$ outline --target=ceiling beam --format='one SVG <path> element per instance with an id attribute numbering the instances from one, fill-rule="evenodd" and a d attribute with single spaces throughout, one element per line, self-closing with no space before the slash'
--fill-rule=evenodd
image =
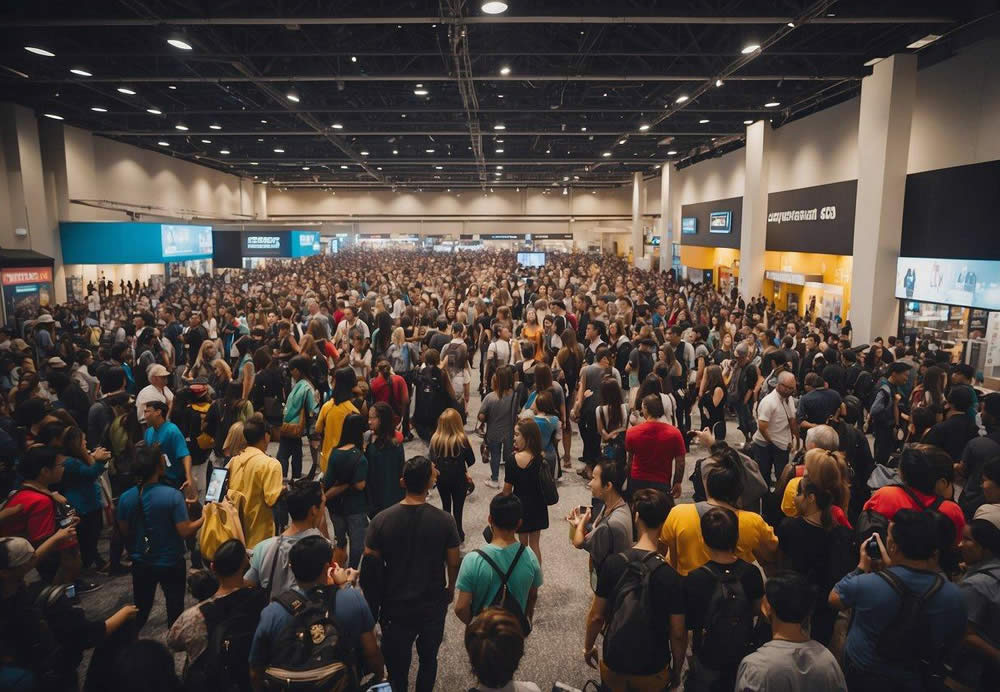
<path id="1" fill-rule="evenodd" d="M 491 16 L 457 17 L 428 16 L 422 17 L 292 17 L 184 17 L 162 18 L 37 18 L 6 21 L 5 26 L 14 28 L 45 27 L 156 27 L 179 26 L 295 26 L 392 25 L 457 24 L 464 25 L 493 24 L 528 24 L 663 25 L 695 24 L 706 25 L 747 25 L 784 24 L 795 21 L 798 17 L 788 16 L 569 16 L 544 15 L 531 16 Z M 836 16 L 832 17 L 818 17 L 810 23 L 839 25 L 874 24 L 945 24 L 955 22 L 953 18 L 944 16 Z"/>
<path id="2" fill-rule="evenodd" d="M 453 78 L 447 75 L 437 74 L 404 75 L 400 74 L 302 75 L 290 74 L 253 77 L 241 75 L 211 76 L 132 76 L 76 78 L 29 78 L 30 83 L 38 84 L 91 83 L 208 83 L 294 83 L 333 82 L 453 82 Z M 468 76 L 472 81 L 513 82 L 702 82 L 716 79 L 716 75 L 659 74 L 539 74 L 502 76 L 494 74 Z M 860 80 L 863 74 L 853 75 L 823 75 L 793 74 L 751 75 L 731 74 L 726 76 L 726 81 L 827 81 Z M 2 81 L 9 84 L 25 84 L 25 79 L 13 80 L 8 78 Z"/>
<path id="3" fill-rule="evenodd" d="M 201 50 L 185 58 L 191 60 L 208 58 L 261 57 L 284 57 L 307 58 L 324 57 L 357 58 L 376 57 L 440 57 L 439 51 L 411 50 L 399 45 L 394 51 L 359 51 L 269 50 L 265 47 L 254 51 L 235 53 L 210 50 Z M 589 57 L 613 57 L 617 58 L 640 57 L 735 57 L 741 54 L 739 50 L 721 52 L 701 51 L 629 51 L 603 50 L 598 48 L 588 53 Z M 130 58 L 166 58 L 175 59 L 179 57 L 177 51 L 82 51 L 60 51 L 58 57 L 66 59 L 100 58 L 105 59 Z M 475 50 L 475 57 L 531 58 L 536 57 L 578 57 L 579 51 L 518 51 L 514 57 L 510 51 Z M 862 51 L 791 50 L 769 52 L 769 57 L 801 57 L 810 56 L 829 57 L 862 56 L 868 54 Z M 21 50 L 0 51 L 2 56 L 22 56 Z"/>
<path id="4" fill-rule="evenodd" d="M 271 165 L 284 164 L 288 166 L 359 165 L 350 159 L 341 159 L 292 156 L 283 158 L 267 157 L 244 157 L 236 158 L 228 156 L 223 159 L 214 159 L 223 164 L 248 165 L 252 162 Z M 404 159 L 393 157 L 380 159 L 366 159 L 366 163 L 371 166 L 379 165 L 386 166 L 411 166 L 422 167 L 436 165 L 463 166 L 479 166 L 474 159 L 437 158 L 419 159 Z M 568 159 L 548 158 L 546 159 L 495 159 L 486 161 L 487 168 L 502 164 L 505 169 L 509 166 L 587 165 L 590 159 Z M 636 158 L 627 159 L 605 159 L 602 163 L 606 166 L 618 164 L 633 166 L 650 166 L 656 163 L 649 158 Z M 658 161 L 664 157 L 658 157 Z"/>
<path id="5" fill-rule="evenodd" d="M 229 131 L 223 130 L 181 131 L 171 129 L 146 131 L 132 130 L 95 130 L 94 134 L 106 136 L 165 137 L 173 136 L 188 137 L 225 137 L 229 136 L 268 137 L 293 137 L 297 136 L 322 137 L 314 131 L 299 130 L 263 131 Z M 582 132 L 577 129 L 564 131 L 555 130 L 521 131 L 488 131 L 481 134 L 485 137 L 502 137 L 529 136 L 560 137 L 621 136 L 621 130 L 586 131 Z M 348 131 L 336 130 L 335 134 L 340 137 L 385 136 L 412 137 L 432 136 L 437 137 L 465 137 L 470 134 L 465 131 L 418 130 Z M 627 138 L 679 136 L 701 137 L 734 134 L 742 134 L 743 131 L 703 129 L 696 131 L 651 131 L 630 133 Z"/>
<path id="6" fill-rule="evenodd" d="M 557 109 L 508 107 L 504 108 L 480 108 L 479 113 L 513 116 L 526 113 L 546 113 L 556 115 L 564 113 L 653 113 L 657 109 L 653 107 L 642 108 L 624 107 L 617 107 L 610 105 L 605 107 L 569 107 L 561 106 Z M 465 110 L 460 107 L 430 107 L 420 104 L 411 107 L 382 107 L 366 108 L 339 107 L 319 108 L 297 108 L 295 112 L 306 113 L 369 114 L 388 113 L 405 114 L 438 113 L 465 114 Z M 264 115 L 287 114 L 287 109 L 256 108 L 251 110 L 245 109 L 209 109 L 173 110 L 165 111 L 168 116 L 177 116 L 210 115 L 214 116 L 231 115 L 245 115 L 249 116 Z M 723 113 L 764 113 L 772 110 L 761 107 L 731 108 L 717 107 L 700 107 L 696 105 L 685 109 L 686 112 Z M 134 110 L 110 110 L 102 115 L 106 117 L 121 115 L 126 116 L 142 115 Z M 128 103 L 123 97 L 122 102 Z"/>

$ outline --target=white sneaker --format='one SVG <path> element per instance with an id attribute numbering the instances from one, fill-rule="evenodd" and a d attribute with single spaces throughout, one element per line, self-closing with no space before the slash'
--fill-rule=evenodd
<path id="1" fill-rule="evenodd" d="M 498 481 L 495 481 L 491 479 L 489 479 L 485 481 L 485 485 L 490 488 L 497 489 L 500 487 Z"/>

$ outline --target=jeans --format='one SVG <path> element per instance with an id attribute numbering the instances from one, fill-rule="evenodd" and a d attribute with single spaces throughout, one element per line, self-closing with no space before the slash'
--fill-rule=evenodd
<path id="1" fill-rule="evenodd" d="M 419 662 L 415 688 L 416 692 L 430 692 L 434 689 L 438 663 L 438 651 L 443 639 L 446 609 L 428 616 L 408 618 L 382 617 L 382 649 L 392 690 L 408 691 L 408 677 L 412 656 L 412 648 L 415 640 Z"/>
<path id="2" fill-rule="evenodd" d="M 465 537 L 463 526 L 463 510 L 465 501 L 467 494 L 467 486 L 464 480 L 461 484 L 454 484 L 438 482 L 437 487 L 441 497 L 442 508 L 445 512 L 453 514 L 458 530 L 460 541 L 464 541 Z"/>
<path id="3" fill-rule="evenodd" d="M 775 482 L 779 479 L 784 468 L 788 464 L 789 454 L 787 449 L 783 450 L 772 444 L 762 445 L 754 442 L 753 447 L 753 457 L 757 462 L 762 476 L 765 482 L 770 486 L 771 484 L 771 472 L 773 467 L 774 472 Z"/>
<path id="4" fill-rule="evenodd" d="M 491 472 L 491 480 L 495 481 L 499 481 L 499 474 L 501 462 L 510 463 L 513 456 L 512 438 L 495 442 L 488 442 L 488 446 L 489 460 Z"/>
<path id="5" fill-rule="evenodd" d="M 302 447 L 302 441 L 301 437 L 293 438 L 282 437 L 279 442 L 279 446 L 276 457 L 282 467 L 283 477 L 288 473 L 289 458 L 291 462 L 291 478 L 294 479 L 300 478 L 302 474 L 302 462 L 303 458 Z"/>
<path id="6" fill-rule="evenodd" d="M 403 378 L 406 383 L 408 395 L 408 403 L 403 408 L 401 423 L 402 427 L 402 432 L 405 437 L 411 435 L 410 426 L 410 410 L 413 399 L 413 375 L 411 370 L 403 373 L 399 373 Z"/>
<path id="7" fill-rule="evenodd" d="M 740 402 L 735 407 L 738 420 L 738 429 L 748 437 L 755 432 L 757 427 L 751 411 L 751 404 Z"/>
<path id="8" fill-rule="evenodd" d="M 369 521 L 367 514 L 363 512 L 357 514 L 343 515 L 330 512 L 331 521 L 335 531 L 337 547 L 344 548 L 349 544 L 349 567 L 355 569 L 359 566 L 363 552 L 366 531 Z"/>
<path id="9" fill-rule="evenodd" d="M 688 399 L 686 390 L 678 390 L 674 392 L 676 404 L 676 417 L 678 429 L 683 433 L 690 431 L 692 423 L 691 414 L 691 405 Z"/>
<path id="10" fill-rule="evenodd" d="M 136 606 L 139 610 L 136 622 L 137 629 L 141 630 L 148 619 L 152 608 L 157 584 L 163 591 L 166 602 L 168 629 L 183 612 L 186 584 L 186 569 L 183 560 L 175 565 L 167 567 L 147 565 L 135 560 L 132 567 L 133 591 Z"/>
<path id="11" fill-rule="evenodd" d="M 77 527 L 77 534 L 80 548 L 82 567 L 87 569 L 101 561 L 98 551 L 98 542 L 103 524 L 102 516 L 104 511 L 99 509 L 80 516 L 80 521 Z"/>

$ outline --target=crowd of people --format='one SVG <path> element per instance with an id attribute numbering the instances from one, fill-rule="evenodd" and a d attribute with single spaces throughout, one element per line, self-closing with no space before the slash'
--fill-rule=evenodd
<path id="1" fill-rule="evenodd" d="M 465 626 L 464 646 L 479 690 L 538 692 L 540 683 L 514 680 L 544 588 L 541 533 L 565 520 L 573 548 L 586 551 L 592 602 L 579 630 L 583 658 L 606 690 L 987 690 L 1000 672 L 1000 395 L 976 389 L 975 372 L 937 342 L 888 338 L 855 344 L 850 323 L 781 311 L 767 300 L 634 268 L 618 257 L 550 252 L 545 267 L 525 268 L 505 250 L 447 255 L 385 250 L 270 262 L 258 269 L 175 280 L 167 285 L 91 283 L 85 303 L 61 305 L 0 331 L 0 478 L 6 499 L 0 510 L 0 690 L 368 689 L 408 690 L 414 645 L 418 656 L 415 690 L 433 690 L 448 610 Z M 81 608 L 81 596 L 129 574 L 132 601 L 101 620 Z M 162 642 L 142 636 L 160 590 L 165 601 L 169 648 L 186 656 L 180 676 Z M 491 495 L 484 539 L 467 538 L 463 510 L 468 494 Z M 580 475 L 592 501 L 555 514 L 560 493 Z M 490 468 L 485 491 L 471 477 L 477 454 Z"/>

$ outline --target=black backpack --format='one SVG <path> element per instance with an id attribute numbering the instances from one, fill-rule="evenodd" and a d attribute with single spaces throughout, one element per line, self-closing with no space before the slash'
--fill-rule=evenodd
<path id="1" fill-rule="evenodd" d="M 738 562 L 733 564 L 728 573 L 723 573 L 708 563 L 698 569 L 706 571 L 716 579 L 716 585 L 707 608 L 701 640 L 697 656 L 702 663 L 713 669 L 720 670 L 736 666 L 750 650 L 753 637 L 753 611 L 742 585 L 741 579 L 749 564 Z"/>
<path id="2" fill-rule="evenodd" d="M 354 692 L 359 689 L 353 662 L 353 654 L 342 640 L 342 632 L 334 616 L 334 594 L 321 587 L 304 596 L 292 589 L 273 599 L 292 615 L 292 619 L 271 644 L 271 662 L 264 672 L 269 689 L 293 690 L 297 691 Z"/>
<path id="3" fill-rule="evenodd" d="M 853 386 L 853 393 L 861 403 L 866 410 L 871 407 L 876 389 L 873 374 L 867 370 L 863 370 L 859 374 Z"/>
<path id="4" fill-rule="evenodd" d="M 416 405 L 414 417 L 417 421 L 436 425 L 437 419 L 446 407 L 442 405 L 445 393 L 439 369 L 436 373 L 434 368 L 425 368 L 418 371 L 416 379 Z"/>
<path id="5" fill-rule="evenodd" d="M 631 661 L 643 662 L 659 660 L 662 656 L 662 643 L 654 635 L 654 628 L 651 586 L 652 575 L 665 562 L 657 552 L 652 551 L 639 558 L 630 561 L 626 552 L 620 554 L 626 561 L 625 570 L 615 586 L 613 599 L 603 636 L 603 657 L 617 667 Z"/>
<path id="6" fill-rule="evenodd" d="M 938 656 L 929 646 L 929 630 L 932 625 L 923 615 L 925 604 L 937 594 L 944 584 L 944 578 L 936 573 L 932 586 L 922 594 L 914 593 L 898 576 L 887 570 L 875 572 L 890 586 L 900 599 L 899 609 L 891 621 L 879 634 L 876 644 L 876 652 L 885 661 L 892 665 L 913 669 L 929 663 L 933 664 Z"/>
<path id="7" fill-rule="evenodd" d="M 226 692 L 249 689 L 250 683 L 247 663 L 253 639 L 262 610 L 267 604 L 267 594 L 260 588 L 239 590 L 221 598 L 203 603 L 199 607 L 204 617 L 208 634 L 205 651 L 195 660 L 186 673 L 184 682 L 186 690 L 212 690 L 216 692 Z"/>
<path id="8" fill-rule="evenodd" d="M 857 535 L 859 542 L 864 543 L 875 533 L 879 534 L 885 544 L 887 540 L 888 527 L 890 522 L 888 518 L 872 509 L 866 509 L 859 515 L 857 523 Z M 913 501 L 919 511 L 927 511 L 940 513 L 939 509 L 943 501 L 942 497 L 936 496 L 931 504 L 925 507 L 922 501 L 906 486 L 902 484 L 894 484 L 883 487 L 897 487 L 902 489 Z"/>
<path id="9" fill-rule="evenodd" d="M 525 550 L 525 545 L 521 544 L 506 573 L 502 571 L 496 563 L 482 550 L 477 549 L 475 552 L 492 568 L 501 579 L 501 585 L 490 604 L 491 607 L 498 607 L 507 611 L 517 618 L 526 637 L 531 631 L 531 624 L 517 599 L 509 590 L 508 582 L 518 562 Z"/>

